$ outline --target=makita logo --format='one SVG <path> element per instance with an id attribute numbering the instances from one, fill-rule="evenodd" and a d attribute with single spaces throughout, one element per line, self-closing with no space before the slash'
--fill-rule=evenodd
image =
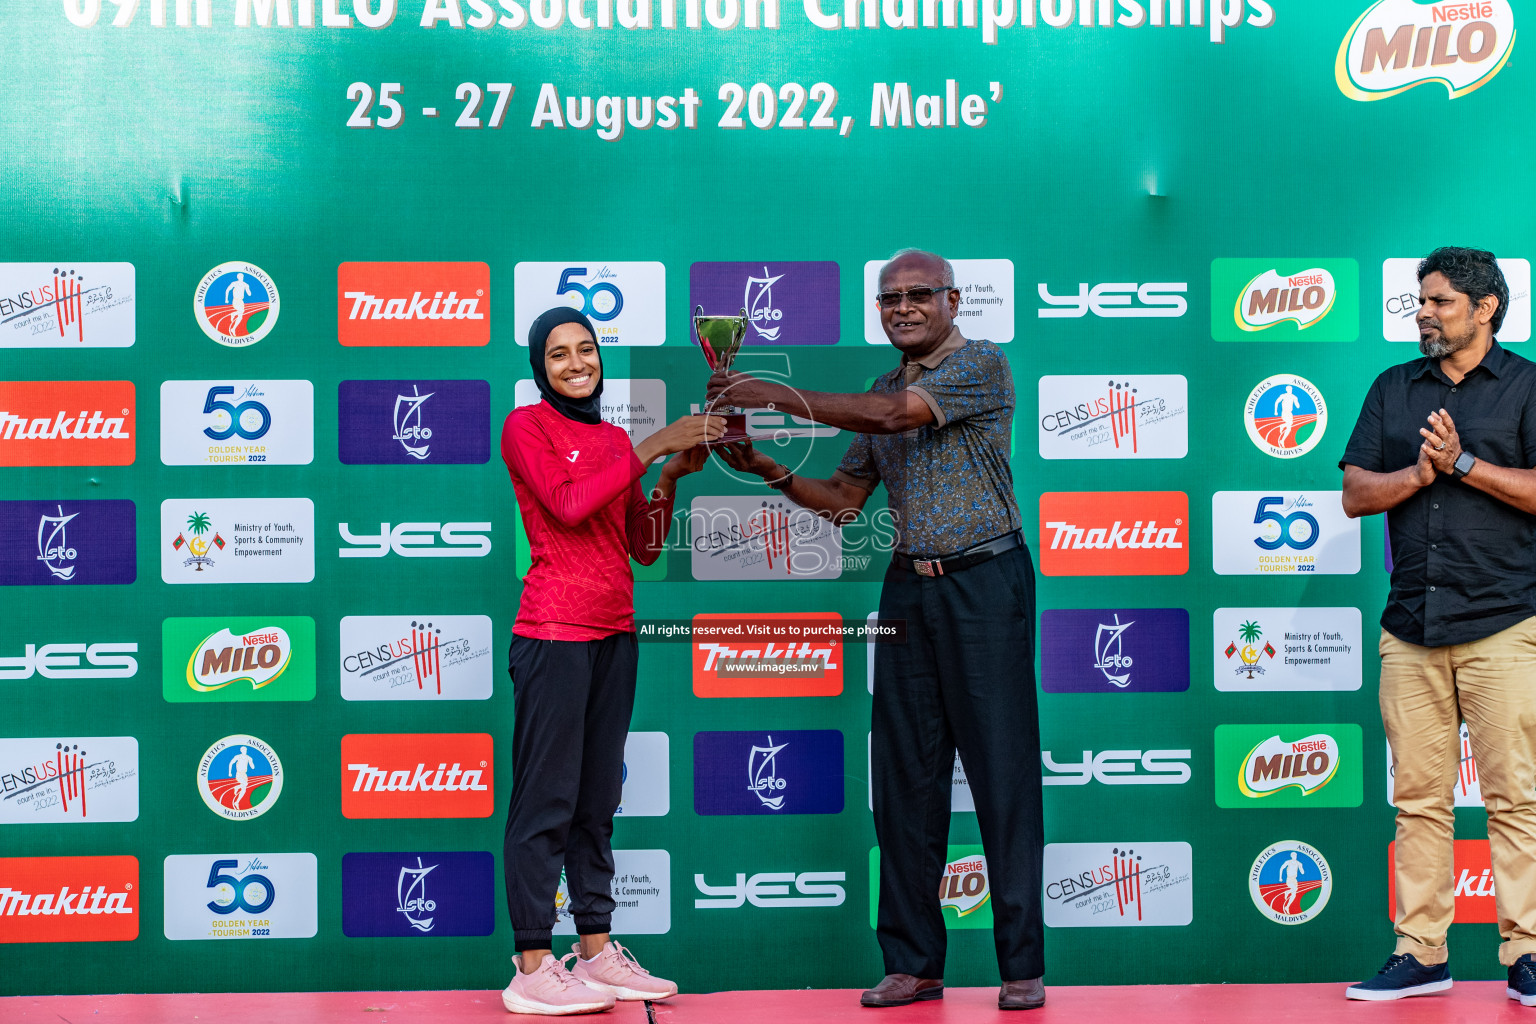
<path id="1" fill-rule="evenodd" d="M 490 341 L 490 278 L 488 264 L 477 262 L 357 262 L 339 264 L 337 282 L 337 313 L 338 339 L 343 346 L 484 346 Z"/>
<path id="2" fill-rule="evenodd" d="M 344 817 L 354 819 L 399 818 L 485 818 L 495 813 L 493 743 L 490 734 L 352 734 L 341 737 L 341 808 Z"/>
<path id="3" fill-rule="evenodd" d="M 83 891 L 72 894 L 69 886 L 64 886 L 56 893 L 31 894 L 15 889 L 0 887 L 0 916 L 125 914 L 132 915 L 135 911 L 128 903 L 128 891 L 109 892 L 105 886 L 96 886 L 93 891 L 88 884 Z"/>
<path id="4" fill-rule="evenodd" d="M 1125 527 L 1117 520 L 1107 528 L 1086 528 L 1063 522 L 1049 522 L 1044 525 L 1053 532 L 1051 549 L 1115 549 L 1132 550 L 1150 548 L 1184 548 L 1183 542 L 1179 540 L 1180 527 L 1159 527 L 1156 520 L 1145 523 L 1139 520 L 1129 527 Z"/>
<path id="5" fill-rule="evenodd" d="M 483 320 L 485 315 L 479 311 L 480 298 L 459 298 L 457 292 L 451 290 L 445 298 L 443 291 L 434 292 L 430 299 L 417 290 L 409 299 L 399 297 L 386 299 L 361 291 L 344 292 L 344 298 L 354 300 L 346 319 L 399 320 Z"/>
<path id="6" fill-rule="evenodd" d="M 0 381 L 0 466 L 29 466 L 130 465 L 135 459 L 135 385 L 128 381 Z"/>
<path id="7" fill-rule="evenodd" d="M 1188 571 L 1188 498 L 1184 492 L 1045 492 L 1040 498 L 1041 571 L 1046 575 L 1180 575 Z"/>
<path id="8" fill-rule="evenodd" d="M 715 671 L 728 674 L 733 663 L 750 662 L 798 663 L 818 669 L 835 669 L 840 667 L 833 659 L 833 649 L 829 647 L 814 647 L 809 643 L 777 645 L 770 641 L 764 644 L 740 648 L 718 643 L 703 643 L 696 645 L 705 658 L 702 671 Z M 759 666 L 752 674 L 759 675 L 767 673 L 770 669 Z M 799 672 L 787 672 L 784 674 L 806 674 Z"/>
<path id="9" fill-rule="evenodd" d="M 364 763 L 347 764 L 347 770 L 355 774 L 351 792 L 418 792 L 489 791 L 489 787 L 482 783 L 483 770 L 464 770 L 460 762 L 454 762 L 450 768 L 445 762 L 437 764 L 435 771 L 427 764 L 418 763 L 413 770 L 391 770 Z"/>
<path id="10" fill-rule="evenodd" d="M 126 409 L 121 416 L 107 416 L 100 409 L 89 413 L 83 410 L 75 414 L 61 409 L 52 417 L 31 418 L 0 410 L 0 439 L 11 440 L 99 439 L 131 439 L 133 435 L 124 426 L 131 414 Z"/>
<path id="11" fill-rule="evenodd" d="M 139 935 L 139 862 L 133 856 L 0 857 L 0 943 L 131 941 Z"/>

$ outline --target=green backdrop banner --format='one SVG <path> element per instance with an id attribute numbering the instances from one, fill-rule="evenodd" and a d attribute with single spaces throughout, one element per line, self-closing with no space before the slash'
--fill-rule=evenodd
<path id="1" fill-rule="evenodd" d="M 1012 473 L 1039 577 L 1049 982 L 1341 981 L 1369 974 L 1389 947 L 1390 762 L 1376 711 L 1376 626 L 1387 588 L 1382 522 L 1342 517 L 1337 462 L 1368 384 L 1380 368 L 1416 356 L 1414 260 L 1441 243 L 1495 250 L 1512 285 L 1505 343 L 1530 339 L 1529 79 L 1509 1 L 1098 0 L 43 0 L 0 12 L 9 70 L 0 264 L 0 916 L 5 993 L 501 987 L 512 945 L 499 887 L 513 707 L 503 662 L 529 553 L 496 438 L 506 413 L 536 398 L 525 357 L 527 323 L 559 302 L 587 310 L 605 347 L 605 415 L 638 439 L 699 405 L 708 369 L 690 338 L 693 308 L 751 317 L 739 368 L 819 390 L 860 390 L 896 362 L 872 307 L 877 268 L 897 248 L 919 245 L 955 261 L 964 332 L 1002 344 L 1016 381 Z M 642 664 L 618 823 L 615 933 L 685 989 L 867 986 L 882 972 L 870 920 L 880 864 L 868 807 L 870 668 L 878 595 L 895 526 L 878 491 L 861 520 L 837 531 L 715 462 L 684 483 L 667 552 L 635 575 Z M 942 887 L 952 985 L 995 982 L 985 859 L 960 765 Z M 1468 756 L 1457 786 L 1458 974 L 1498 977 L 1476 768 Z M 765 410 L 749 426 L 796 473 L 828 476 L 852 437 Z M 1159 955 L 1113 959 L 1125 927 L 1146 927 Z"/>

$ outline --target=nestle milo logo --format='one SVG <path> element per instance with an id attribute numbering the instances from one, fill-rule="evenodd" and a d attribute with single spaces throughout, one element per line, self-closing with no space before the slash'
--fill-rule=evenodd
<path id="1" fill-rule="evenodd" d="M 1212 337 L 1218 341 L 1299 341 L 1346 342 L 1355 340 L 1359 333 L 1359 265 L 1352 259 L 1324 259 L 1314 258 L 1215 259 L 1212 263 Z"/>
<path id="2" fill-rule="evenodd" d="M 314 620 L 298 616 L 235 617 L 219 618 L 168 618 L 163 623 L 164 672 L 163 697 L 172 702 L 217 701 L 276 701 L 313 700 L 316 683 Z"/>
<path id="3" fill-rule="evenodd" d="M 1434 81 L 1443 84 L 1453 99 L 1479 89 L 1502 70 L 1509 58 L 1516 36 L 1513 11 L 1509 0 L 1475 0 L 1471 2 L 1421 3 L 1410 0 L 1380 0 L 1364 12 L 1345 35 L 1338 52 L 1335 69 L 1337 85 L 1347 97 L 1360 101 L 1377 101 Z"/>

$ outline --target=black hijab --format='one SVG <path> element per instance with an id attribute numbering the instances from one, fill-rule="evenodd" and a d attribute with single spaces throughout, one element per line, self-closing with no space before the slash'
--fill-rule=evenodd
<path id="1" fill-rule="evenodd" d="M 545 366 L 545 353 L 548 336 L 557 326 L 570 323 L 582 325 L 596 342 L 595 331 L 589 319 L 579 311 L 568 306 L 557 306 L 542 313 L 530 326 L 528 342 L 530 360 L 535 382 L 544 399 L 566 418 L 589 424 L 601 423 L 600 397 L 603 390 L 602 375 L 590 395 L 583 399 L 572 399 L 556 391 L 549 381 Z M 602 367 L 600 347 L 596 355 L 600 371 Z"/>

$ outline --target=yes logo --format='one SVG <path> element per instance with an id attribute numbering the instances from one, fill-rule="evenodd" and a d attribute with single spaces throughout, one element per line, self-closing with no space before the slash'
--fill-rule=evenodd
<path id="1" fill-rule="evenodd" d="M 309 617 L 270 616 L 227 618 L 167 618 L 163 624 L 163 697 L 170 702 L 285 701 L 314 699 L 316 684 L 314 621 Z"/>
<path id="2" fill-rule="evenodd" d="M 0 681 L 21 681 L 40 675 L 47 679 L 109 679 L 130 678 L 137 674 L 138 662 L 134 655 L 138 653 L 138 643 L 58 643 L 39 646 L 31 643 L 24 644 L 24 653 L 19 656 L 0 656 Z"/>
<path id="3" fill-rule="evenodd" d="M 1288 725 L 1221 725 L 1215 729 L 1216 805 L 1227 808 L 1268 807 L 1359 807 L 1362 801 L 1362 730 L 1358 724 Z"/>
<path id="4" fill-rule="evenodd" d="M 1211 297 L 1212 337 L 1220 342 L 1264 341 L 1306 341 L 1339 342 L 1356 340 L 1359 332 L 1358 264 L 1352 259 L 1215 259 L 1211 267 L 1212 292 Z"/>
<path id="5" fill-rule="evenodd" d="M 1105 318 L 1155 318 L 1182 317 L 1188 309 L 1184 295 L 1188 287 L 1187 283 L 1103 283 L 1091 286 L 1087 283 L 1080 283 L 1076 294 L 1053 295 L 1048 284 L 1043 282 L 1038 285 L 1039 297 L 1049 305 L 1036 310 L 1039 318 L 1081 318 L 1091 310 L 1095 316 Z"/>
<path id="6" fill-rule="evenodd" d="M 1192 777 L 1188 762 L 1193 754 L 1190 749 L 1139 750 L 1102 750 L 1096 755 L 1090 750 L 1083 751 L 1081 762 L 1057 762 L 1052 751 L 1042 751 L 1042 763 L 1047 773 L 1042 780 L 1044 786 L 1081 786 L 1095 780 L 1105 785 L 1183 785 Z"/>
<path id="7" fill-rule="evenodd" d="M 744 873 L 736 873 L 734 883 L 723 885 L 710 885 L 703 874 L 695 874 L 695 886 L 704 897 L 694 899 L 695 909 L 725 909 L 738 908 L 749 902 L 756 907 L 834 907 L 842 905 L 846 899 L 846 892 L 841 883 L 846 881 L 846 872 L 760 872 L 749 877 Z M 791 895 L 791 884 L 796 891 Z"/>
<path id="8" fill-rule="evenodd" d="M 340 535 L 347 544 L 360 546 L 339 548 L 338 555 L 343 558 L 383 557 L 392 551 L 402 557 L 483 557 L 491 551 L 491 541 L 487 535 L 493 525 L 489 522 L 469 522 L 439 523 L 412 522 L 398 524 L 380 523 L 378 534 L 354 534 L 347 522 L 338 524 Z"/>
<path id="9" fill-rule="evenodd" d="M 1335 75 L 1338 87 L 1350 99 L 1367 102 L 1390 98 L 1422 84 L 1441 83 L 1452 100 L 1474 91 L 1491 81 L 1506 65 L 1516 36 L 1514 13 L 1509 0 L 1475 0 L 1435 4 L 1404 0 L 1378 0 L 1357 19 L 1342 40 L 1336 60 Z"/>

